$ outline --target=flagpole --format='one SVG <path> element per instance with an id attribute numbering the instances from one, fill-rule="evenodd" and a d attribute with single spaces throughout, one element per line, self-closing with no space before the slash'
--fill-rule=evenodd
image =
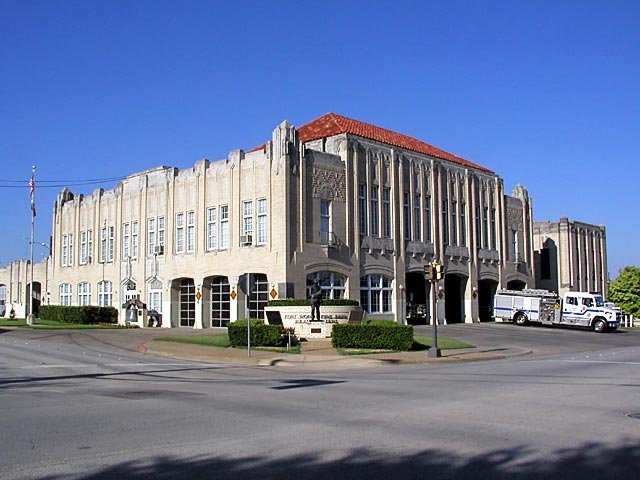
<path id="1" fill-rule="evenodd" d="M 33 302 L 33 286 L 34 254 L 35 207 L 35 171 L 36 167 L 32 165 L 32 175 L 30 183 L 31 211 L 31 223 L 30 246 L 30 291 L 29 314 L 27 317 L 27 325 L 34 325 Z"/>

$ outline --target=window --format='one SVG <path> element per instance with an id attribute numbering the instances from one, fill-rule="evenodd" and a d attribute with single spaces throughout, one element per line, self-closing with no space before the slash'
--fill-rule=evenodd
<path id="1" fill-rule="evenodd" d="M 179 319 L 181 327 L 193 327 L 195 324 L 195 302 L 196 298 L 195 291 L 195 285 L 193 279 L 183 279 L 180 285 L 179 294 Z"/>
<path id="2" fill-rule="evenodd" d="M 87 255 L 88 255 L 86 260 L 90 263 L 92 262 L 93 254 L 93 243 L 92 230 L 87 230 Z"/>
<path id="3" fill-rule="evenodd" d="M 346 277 L 337 273 L 326 271 L 309 274 L 306 279 L 306 290 L 307 298 L 311 298 L 309 293 L 313 280 L 317 280 L 323 292 L 323 298 L 328 299 L 341 299 L 346 298 Z"/>
<path id="4" fill-rule="evenodd" d="M 370 198 L 370 202 L 371 228 L 371 236 L 379 236 L 379 202 L 378 185 L 371 186 Z"/>
<path id="5" fill-rule="evenodd" d="M 187 214 L 187 252 L 191 253 L 194 252 L 195 246 L 195 212 L 190 210 Z"/>
<path id="6" fill-rule="evenodd" d="M 157 245 L 162 246 L 164 246 L 165 242 L 165 220 L 163 216 L 159 216 L 157 220 Z"/>
<path id="7" fill-rule="evenodd" d="M 220 208 L 220 248 L 224 249 L 228 249 L 229 239 L 229 214 L 228 205 L 221 205 Z"/>
<path id="8" fill-rule="evenodd" d="M 572 297 L 568 296 L 567 298 L 566 296 L 566 302 L 568 305 L 572 305 L 576 306 L 578 305 L 578 301 L 577 297 Z"/>
<path id="9" fill-rule="evenodd" d="M 321 200 L 320 209 L 320 240 L 322 245 L 328 245 L 332 242 L 331 233 L 331 205 L 330 201 L 325 200 Z"/>
<path id="10" fill-rule="evenodd" d="M 122 259 L 126 259 L 130 257 L 130 223 L 124 223 L 122 227 L 123 236 L 122 239 Z"/>
<path id="11" fill-rule="evenodd" d="M 65 233 L 63 236 L 62 234 L 61 249 L 61 266 L 67 266 L 68 258 L 68 237 Z"/>
<path id="12" fill-rule="evenodd" d="M 367 197 L 367 189 L 366 184 L 359 184 L 358 189 L 358 204 L 359 210 L 358 215 L 359 227 L 359 233 L 362 235 L 367 235 Z"/>
<path id="13" fill-rule="evenodd" d="M 78 284 L 77 301 L 77 306 L 87 306 L 91 304 L 91 284 L 87 282 L 83 282 Z"/>
<path id="14" fill-rule="evenodd" d="M 149 310 L 154 310 L 161 314 L 162 312 L 162 293 L 163 283 L 156 278 L 153 278 L 148 284 L 148 302 L 147 300 Z"/>
<path id="15" fill-rule="evenodd" d="M 432 242 L 432 235 L 431 200 L 431 196 L 427 195 L 425 199 L 425 242 Z"/>
<path id="16" fill-rule="evenodd" d="M 242 231 L 242 235 L 253 235 L 253 201 L 243 201 L 243 216 Z"/>
<path id="17" fill-rule="evenodd" d="M 226 327 L 230 318 L 230 287 L 227 277 L 214 277 L 211 282 L 211 327 Z"/>
<path id="18" fill-rule="evenodd" d="M 386 186 L 383 190 L 383 209 L 382 213 L 383 217 L 383 236 L 387 238 L 391 237 L 392 226 L 391 215 L 391 189 Z"/>
<path id="19" fill-rule="evenodd" d="M 411 231 L 411 215 L 410 194 L 406 191 L 403 196 L 404 202 L 404 229 L 405 239 L 409 240 L 412 238 Z"/>
<path id="20" fill-rule="evenodd" d="M 69 247 L 68 254 L 68 266 L 73 266 L 73 234 L 69 234 L 68 237 L 68 249 Z"/>
<path id="21" fill-rule="evenodd" d="M 114 249 L 115 245 L 114 238 L 114 228 L 115 227 L 111 226 L 107 228 L 109 233 L 108 242 L 108 261 L 113 263 L 114 259 Z"/>
<path id="22" fill-rule="evenodd" d="M 185 249 L 184 240 L 184 213 L 176 213 L 175 234 L 175 249 L 176 253 L 184 253 Z"/>
<path id="23" fill-rule="evenodd" d="M 217 249 L 217 228 L 216 207 L 211 207 L 207 209 L 207 251 L 211 251 Z"/>
<path id="24" fill-rule="evenodd" d="M 80 250 L 79 265 L 83 265 L 87 263 L 87 232 L 85 231 L 81 231 L 80 234 Z"/>
<path id="25" fill-rule="evenodd" d="M 413 217 L 414 225 L 414 240 L 421 240 L 422 230 L 422 215 L 421 196 L 419 193 L 414 196 L 414 219 Z"/>
<path id="26" fill-rule="evenodd" d="M 257 199 L 257 244 L 267 244 L 267 199 Z"/>
<path id="27" fill-rule="evenodd" d="M 481 248 L 481 226 L 480 211 L 480 207 L 476 204 L 475 211 L 476 235 L 476 246 L 477 248 Z"/>
<path id="28" fill-rule="evenodd" d="M 102 263 L 106 262 L 107 254 L 107 229 L 108 228 L 104 227 L 101 230 L 101 234 L 100 255 L 100 263 Z"/>
<path id="29" fill-rule="evenodd" d="M 460 215 L 460 245 L 466 246 L 467 242 L 466 233 L 466 203 L 460 203 L 459 209 Z"/>
<path id="30" fill-rule="evenodd" d="M 513 255 L 512 260 L 514 261 L 518 261 L 518 254 L 517 235 L 517 231 L 512 229 L 511 233 L 512 253 Z"/>
<path id="31" fill-rule="evenodd" d="M 449 227 L 449 218 L 448 205 L 448 201 L 445 197 L 442 202 L 442 225 L 443 241 L 444 245 L 449 245 L 449 234 L 450 236 Z"/>
<path id="32" fill-rule="evenodd" d="M 254 318 L 263 319 L 264 317 L 264 307 L 266 307 L 269 299 L 269 286 L 266 275 L 258 273 L 250 274 L 250 276 L 252 283 L 248 300 L 248 314 L 249 318 L 256 319 Z"/>
<path id="33" fill-rule="evenodd" d="M 131 254 L 132 258 L 137 258 L 138 256 L 138 222 L 136 221 L 131 223 Z"/>
<path id="34" fill-rule="evenodd" d="M 491 208 L 491 244 L 492 248 L 497 249 L 497 241 L 496 237 L 497 233 L 496 224 L 496 212 L 495 208 Z"/>
<path id="35" fill-rule="evenodd" d="M 59 304 L 62 306 L 71 306 L 72 291 L 71 284 L 64 283 L 59 286 Z"/>
<path id="36" fill-rule="evenodd" d="M 457 245 L 458 239 L 458 223 L 457 211 L 458 205 L 457 201 L 454 200 L 452 203 L 452 240 L 451 238 L 452 245 Z"/>
<path id="37" fill-rule="evenodd" d="M 391 312 L 391 299 L 392 291 L 390 278 L 383 275 L 365 275 L 361 280 L 361 306 L 369 313 L 386 313 Z"/>
<path id="38" fill-rule="evenodd" d="M 483 240 L 483 247 L 485 248 L 489 248 L 489 243 L 488 214 L 488 207 L 485 206 L 483 209 L 483 232 L 482 230 L 483 236 L 482 234 Z"/>
<path id="39" fill-rule="evenodd" d="M 155 253 L 156 239 L 156 222 L 155 218 L 148 218 L 147 239 L 147 252 L 149 255 Z"/>
<path id="40" fill-rule="evenodd" d="M 98 283 L 98 305 L 102 307 L 112 306 L 113 296 L 113 289 L 111 281 L 102 281 Z"/>

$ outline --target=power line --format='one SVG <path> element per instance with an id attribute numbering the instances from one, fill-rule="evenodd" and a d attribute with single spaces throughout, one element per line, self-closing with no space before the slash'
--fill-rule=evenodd
<path id="1" fill-rule="evenodd" d="M 37 180 L 36 184 L 38 188 L 57 188 L 75 186 L 91 185 L 116 182 L 124 180 L 125 177 L 112 177 L 110 178 L 92 179 L 68 181 L 64 180 Z M 28 180 L 0 180 L 0 189 L 7 188 L 28 188 Z"/>

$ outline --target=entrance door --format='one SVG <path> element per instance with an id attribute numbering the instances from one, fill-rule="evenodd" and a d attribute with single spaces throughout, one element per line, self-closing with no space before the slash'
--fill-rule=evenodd
<path id="1" fill-rule="evenodd" d="M 195 324 L 195 285 L 193 279 L 183 279 L 180 284 L 179 299 L 179 309 L 180 327 L 193 327 Z"/>

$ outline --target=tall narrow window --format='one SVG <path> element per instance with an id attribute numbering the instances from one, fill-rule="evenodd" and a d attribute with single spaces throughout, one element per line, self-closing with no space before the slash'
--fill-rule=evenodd
<path id="1" fill-rule="evenodd" d="M 267 243 L 267 200 L 263 198 L 257 200 L 257 244 L 263 245 Z"/>
<path id="2" fill-rule="evenodd" d="M 79 265 L 83 265 L 87 263 L 87 232 L 85 231 L 81 231 L 80 234 L 80 250 Z"/>
<path id="3" fill-rule="evenodd" d="M 62 306 L 71 306 L 72 290 L 71 284 L 64 283 L 59 285 L 59 304 Z"/>
<path id="4" fill-rule="evenodd" d="M 157 244 L 160 246 L 164 246 L 165 242 L 165 220 L 163 216 L 159 217 L 158 216 L 157 225 Z"/>
<path id="5" fill-rule="evenodd" d="M 497 241 L 496 234 L 497 236 L 496 223 L 496 212 L 495 208 L 491 208 L 491 245 L 493 249 L 497 249 Z"/>
<path id="6" fill-rule="evenodd" d="M 73 264 L 73 259 L 74 255 L 73 254 L 74 250 L 73 245 L 73 234 L 69 234 L 68 237 L 68 251 L 69 255 L 68 260 L 68 266 L 72 266 Z"/>
<path id="7" fill-rule="evenodd" d="M 138 256 L 138 222 L 136 221 L 131 223 L 131 254 L 132 258 L 137 258 Z"/>
<path id="8" fill-rule="evenodd" d="M 100 250 L 100 263 L 105 263 L 107 258 L 107 229 L 108 228 L 104 227 L 101 229 Z"/>
<path id="9" fill-rule="evenodd" d="M 370 214 L 371 218 L 370 220 L 371 232 L 371 236 L 379 236 L 379 200 L 378 185 L 371 186 L 370 197 Z"/>
<path id="10" fill-rule="evenodd" d="M 466 231 L 467 233 L 466 218 L 466 204 L 462 202 L 459 207 L 460 217 L 460 244 L 465 247 L 467 243 L 467 238 Z"/>
<path id="11" fill-rule="evenodd" d="M 367 188 L 366 184 L 359 184 L 358 189 L 358 204 L 359 210 L 358 215 L 359 223 L 359 233 L 362 235 L 367 235 L 368 230 L 367 227 Z"/>
<path id="12" fill-rule="evenodd" d="M 476 234 L 476 245 L 477 249 L 482 247 L 481 242 L 481 225 L 480 210 L 480 206 L 476 204 L 475 210 L 475 214 Z"/>
<path id="13" fill-rule="evenodd" d="M 217 226 L 216 207 L 211 207 L 207 209 L 207 250 L 210 251 L 217 249 Z"/>
<path id="14" fill-rule="evenodd" d="M 102 281 L 98 283 L 98 305 L 102 307 L 106 307 L 112 305 L 113 292 L 112 281 Z"/>
<path id="15" fill-rule="evenodd" d="M 518 252 L 517 237 L 517 233 L 516 229 L 511 231 L 512 243 L 513 261 L 516 262 L 518 261 L 518 256 L 519 258 Z"/>
<path id="16" fill-rule="evenodd" d="M 122 239 L 122 259 L 126 259 L 130 257 L 130 223 L 124 223 L 122 227 L 123 236 Z"/>
<path id="17" fill-rule="evenodd" d="M 413 205 L 414 211 L 414 239 L 418 241 L 421 239 L 422 233 L 422 198 L 420 193 L 417 193 L 414 198 L 414 207 Z"/>
<path id="18" fill-rule="evenodd" d="M 488 223 L 488 207 L 485 206 L 483 209 L 483 247 L 485 248 L 489 248 L 489 242 L 488 238 L 489 234 Z"/>
<path id="19" fill-rule="evenodd" d="M 147 251 L 148 254 L 155 254 L 156 238 L 156 227 L 155 218 L 149 218 L 148 221 L 147 238 L 148 242 Z"/>
<path id="20" fill-rule="evenodd" d="M 109 226 L 108 229 L 109 236 L 108 239 L 108 261 L 113 263 L 114 259 L 114 254 L 115 242 L 114 240 L 115 230 L 113 226 Z"/>
<path id="21" fill-rule="evenodd" d="M 432 224 L 431 201 L 431 196 L 427 195 L 425 198 L 425 229 L 426 227 L 425 236 L 425 242 L 432 242 Z"/>
<path id="22" fill-rule="evenodd" d="M 186 250 L 190 253 L 194 252 L 195 246 L 195 212 L 190 210 L 187 214 L 187 236 L 186 240 L 187 240 Z"/>
<path id="23" fill-rule="evenodd" d="M 220 214 L 220 248 L 224 249 L 228 249 L 229 239 L 229 214 L 228 205 L 222 205 L 219 212 Z"/>
<path id="24" fill-rule="evenodd" d="M 449 245 L 450 232 L 449 231 L 449 218 L 448 205 L 448 201 L 445 197 L 442 202 L 442 219 L 443 241 L 444 245 Z"/>
<path id="25" fill-rule="evenodd" d="M 87 306 L 91 304 L 91 284 L 86 282 L 78 283 L 77 300 L 77 306 Z"/>
<path id="26" fill-rule="evenodd" d="M 457 245 L 458 239 L 458 224 L 457 211 L 458 203 L 454 200 L 452 203 L 452 220 L 451 225 L 452 223 L 451 244 L 453 245 Z"/>
<path id="27" fill-rule="evenodd" d="M 93 252 L 93 243 L 92 230 L 88 230 L 87 233 L 87 260 L 88 262 L 92 262 Z"/>
<path id="28" fill-rule="evenodd" d="M 61 266 L 67 266 L 68 258 L 68 237 L 65 233 L 63 236 L 62 234 L 61 251 Z"/>
<path id="29" fill-rule="evenodd" d="M 185 249 L 184 240 L 185 231 L 184 233 L 184 213 L 176 213 L 175 228 L 175 249 L 176 253 L 184 253 Z"/>
<path id="30" fill-rule="evenodd" d="M 404 216 L 404 238 L 407 240 L 411 240 L 412 236 L 411 231 L 411 213 L 410 196 L 409 192 L 405 192 L 403 196 Z"/>
<path id="31" fill-rule="evenodd" d="M 391 217 L 391 189 L 386 186 L 383 190 L 383 236 L 387 238 L 391 237 L 392 224 Z"/>
<path id="32" fill-rule="evenodd" d="M 243 201 L 243 217 L 242 230 L 242 234 L 248 236 L 253 235 L 253 201 Z"/>
<path id="33" fill-rule="evenodd" d="M 321 200 L 320 209 L 320 237 L 321 245 L 328 245 L 332 242 L 331 233 L 331 203 L 326 200 Z"/>

